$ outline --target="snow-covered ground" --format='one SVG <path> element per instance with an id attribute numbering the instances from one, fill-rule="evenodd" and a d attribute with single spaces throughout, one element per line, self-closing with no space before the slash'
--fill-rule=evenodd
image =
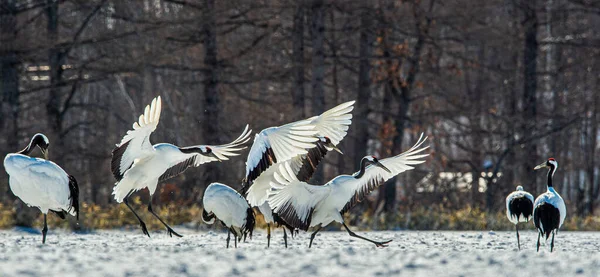
<path id="1" fill-rule="evenodd" d="M 217 231 L 199 232 L 175 228 L 183 234 L 184 238 L 170 238 L 164 233 L 151 233 L 152 239 L 143 236 L 140 230 L 126 231 L 101 231 L 90 234 L 72 234 L 65 231 L 50 230 L 46 245 L 41 245 L 41 235 L 12 230 L 0 231 L 0 276 L 278 276 L 441 276 L 600 276 L 600 232 L 561 232 L 556 237 L 554 254 L 545 248 L 536 254 L 535 247 L 536 233 L 527 230 L 521 233 L 522 251 L 517 252 L 515 232 L 430 232 L 408 231 L 384 232 L 357 232 L 362 235 L 379 240 L 394 239 L 387 249 L 377 248 L 367 242 L 349 237 L 346 232 L 321 232 L 316 238 L 312 249 L 307 249 L 309 234 L 301 233 L 299 237 L 289 240 L 290 248 L 284 249 L 281 230 L 273 233 L 271 248 L 266 249 L 266 234 L 259 229 L 251 241 L 239 244 L 237 249 L 225 249 L 226 233 Z"/>

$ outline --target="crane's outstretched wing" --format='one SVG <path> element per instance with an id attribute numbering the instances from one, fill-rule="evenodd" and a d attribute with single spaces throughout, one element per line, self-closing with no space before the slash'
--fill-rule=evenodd
<path id="1" fill-rule="evenodd" d="M 341 104 L 324 112 L 320 115 L 308 119 L 318 132 L 317 136 L 324 137 L 328 137 L 334 145 L 338 145 L 343 138 L 347 135 L 347 131 L 352 122 L 352 114 L 349 113 L 354 109 L 354 101 L 350 101 Z"/>
<path id="2" fill-rule="evenodd" d="M 310 118 L 312 124 L 314 124 L 320 138 L 316 147 L 309 149 L 307 154 L 299 156 L 295 158 L 295 163 L 299 164 L 298 170 L 296 171 L 296 175 L 300 181 L 308 181 L 312 177 L 320 163 L 328 152 L 325 141 L 321 140 L 325 138 L 329 139 L 333 145 L 338 145 L 341 141 L 347 135 L 347 131 L 351 123 L 352 115 L 350 113 L 354 108 L 355 101 L 350 101 L 339 105 L 329 110 L 318 116 Z"/>
<path id="3" fill-rule="evenodd" d="M 430 154 L 418 154 L 428 148 L 429 146 L 418 148 L 428 139 L 421 134 L 419 140 L 408 150 L 396 156 L 379 160 L 379 162 L 391 171 L 389 172 L 380 167 L 373 165 L 366 166 L 365 174 L 359 178 L 348 178 L 345 182 L 335 183 L 340 187 L 336 189 L 336 193 L 339 192 L 341 197 L 348 199 L 344 206 L 339 208 L 341 213 L 344 213 L 361 201 L 370 193 L 388 180 L 401 173 L 413 169 L 412 165 L 422 164 L 426 161 L 422 159 Z"/>
<path id="4" fill-rule="evenodd" d="M 250 138 L 251 131 L 248 124 L 240 136 L 230 143 L 222 145 L 199 145 L 187 147 L 183 149 L 200 148 L 211 149 L 212 156 L 207 156 L 199 153 L 195 153 L 192 155 L 182 153 L 169 162 L 173 165 L 160 176 L 159 181 L 165 180 L 175 176 L 183 172 L 188 168 L 192 166 L 198 167 L 202 164 L 217 161 L 229 160 L 229 157 L 241 155 L 239 152 L 248 147 L 243 146 Z"/>
<path id="5" fill-rule="evenodd" d="M 134 160 L 143 158 L 151 154 L 154 150 L 149 138 L 151 134 L 156 128 L 159 122 L 161 111 L 161 98 L 158 96 L 152 100 L 151 104 L 145 107 L 144 114 L 140 115 L 138 122 L 134 122 L 133 129 L 128 131 L 121 141 L 112 152 L 111 168 L 114 176 L 119 182 L 127 170 L 132 166 Z"/>
<path id="6" fill-rule="evenodd" d="M 310 124 L 310 120 L 304 120 L 277 127 L 273 127 L 265 129 L 255 136 L 254 142 L 250 150 L 246 163 L 246 175 L 244 179 L 244 187 L 241 191 L 245 192 L 255 179 L 270 166 L 275 163 L 284 162 L 293 158 L 299 155 L 306 154 L 308 149 L 315 147 L 318 139 L 315 135 L 319 132 L 313 128 L 316 126 Z"/>
<path id="7" fill-rule="evenodd" d="M 275 172 L 269 193 L 268 202 L 275 213 L 287 223 L 293 227 L 307 231 L 310 226 L 312 214 L 317 204 L 328 196 L 331 191 L 331 186 L 314 186 L 298 180 L 293 169 L 292 169 L 288 161 L 279 165 L 279 170 Z"/>

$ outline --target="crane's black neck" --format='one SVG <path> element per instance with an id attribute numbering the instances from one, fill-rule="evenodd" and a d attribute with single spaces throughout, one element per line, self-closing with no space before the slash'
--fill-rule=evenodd
<path id="1" fill-rule="evenodd" d="M 556 170 L 556 166 L 554 164 L 550 164 L 549 167 L 547 178 L 547 185 L 549 188 L 554 186 L 552 182 L 553 176 Z"/>
<path id="2" fill-rule="evenodd" d="M 367 165 L 368 167 L 368 163 L 369 161 L 365 158 L 364 157 L 361 161 L 360 166 L 360 170 L 356 175 L 355 173 L 354 178 L 358 179 L 362 177 L 364 175 L 366 168 Z"/>
<path id="3" fill-rule="evenodd" d="M 193 146 L 189 146 L 191 147 L 180 147 L 178 148 L 182 153 L 186 154 L 190 154 L 197 153 L 202 154 L 204 153 L 201 148 Z"/>
<path id="4" fill-rule="evenodd" d="M 22 150 L 18 152 L 17 153 L 17 154 L 28 155 L 29 155 L 30 151 L 31 153 L 32 151 L 35 147 L 32 140 L 32 142 L 30 142 L 27 146 L 27 147 Z"/>

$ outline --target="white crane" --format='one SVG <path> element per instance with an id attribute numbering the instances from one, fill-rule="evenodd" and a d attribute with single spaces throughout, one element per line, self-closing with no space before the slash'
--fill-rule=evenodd
<path id="1" fill-rule="evenodd" d="M 534 199 L 532 195 L 524 190 L 522 186 L 517 186 L 515 191 L 509 194 L 506 198 L 506 213 L 508 220 L 515 225 L 516 229 L 517 238 L 518 244 L 518 248 L 520 251 L 520 241 L 518 225 L 519 222 L 528 222 L 531 218 L 533 213 L 533 209 Z"/>
<path id="2" fill-rule="evenodd" d="M 246 162 L 246 175 L 243 182 L 242 192 L 252 207 L 257 207 L 267 223 L 267 233 L 268 247 L 270 246 L 270 225 L 274 223 L 283 226 L 285 247 L 287 247 L 287 234 L 284 228 L 294 229 L 284 223 L 272 210 L 267 200 L 273 175 L 277 170 L 277 166 L 272 165 L 290 161 L 290 165 L 295 175 L 302 181 L 308 181 L 314 173 L 319 163 L 328 151 L 335 150 L 341 153 L 337 146 L 346 135 L 352 118 L 351 112 L 355 101 L 349 101 L 331 109 L 318 116 L 276 127 L 271 127 L 263 130 L 256 135 Z"/>
<path id="3" fill-rule="evenodd" d="M 364 197 L 391 178 L 405 171 L 413 169 L 412 165 L 420 164 L 426 162 L 422 159 L 429 154 L 418 154 L 429 147 L 418 148 L 426 141 L 422 134 L 416 144 L 405 152 L 396 156 L 380 160 L 372 156 L 365 156 L 361 161 L 360 170 L 352 175 L 341 175 L 336 177 L 322 186 L 311 185 L 305 182 L 299 181 L 289 163 L 280 164 L 275 176 L 275 181 L 271 182 L 272 189 L 269 194 L 268 202 L 276 213 L 291 226 L 307 231 L 311 227 L 317 227 L 316 231 L 311 234 L 309 249 L 312 245 L 312 241 L 321 228 L 334 221 L 342 224 L 350 235 L 373 243 L 379 247 L 386 247 L 391 240 L 382 242 L 374 241 L 356 234 L 350 230 L 343 220 L 343 214 L 365 198 Z"/>
<path id="4" fill-rule="evenodd" d="M 38 207 L 44 215 L 44 226 L 42 230 L 43 239 L 42 242 L 45 243 L 48 229 L 47 224 L 47 215 L 49 211 L 53 212 L 64 220 L 67 213 L 79 218 L 79 190 L 78 185 L 74 177 L 68 174 L 59 166 L 51 161 L 47 160 L 49 141 L 45 135 L 39 133 L 34 135 L 26 148 L 16 153 L 7 154 L 4 160 L 4 167 L 9 176 L 9 185 L 12 192 L 16 196 L 29 206 Z M 34 150 L 36 146 L 40 149 L 45 159 L 27 156 Z"/>
<path id="5" fill-rule="evenodd" d="M 215 146 L 211 145 L 200 145 L 184 147 L 179 147 L 172 144 L 164 143 L 152 145 L 149 138 L 158 125 L 161 112 L 161 100 L 160 96 L 152 100 L 151 105 L 145 107 L 144 114 L 139 116 L 139 121 L 133 124 L 133 130 L 128 131 L 122 140 L 112 152 L 112 161 L 111 165 L 113 174 L 117 181 L 113 190 L 113 195 L 118 203 L 124 202 L 137 218 L 144 234 L 150 237 L 145 224 L 128 203 L 128 199 L 134 192 L 147 187 L 151 196 L 148 205 L 148 211 L 154 215 L 167 229 L 169 235 L 181 236 L 162 220 L 152 209 L 152 196 L 155 192 L 158 182 L 166 180 L 183 172 L 189 167 L 211 162 L 227 160 L 229 156 L 239 156 L 239 151 L 247 147 L 240 147 L 248 141 L 251 130 L 247 126 L 239 137 L 229 144 Z"/>
<path id="6" fill-rule="evenodd" d="M 553 187 L 552 178 L 557 169 L 558 165 L 557 161 L 553 158 L 549 158 L 547 161 L 535 167 L 534 170 L 545 168 L 548 168 L 547 183 L 547 191 L 537 197 L 534 203 L 533 217 L 535 226 L 538 230 L 537 251 L 539 251 L 540 243 L 540 236 L 545 236 L 546 242 L 548 239 L 550 234 L 552 234 L 551 247 L 551 252 L 553 251 L 555 234 L 562 225 L 566 216 L 566 207 L 563 199 Z"/>
<path id="7" fill-rule="evenodd" d="M 248 234 L 252 235 L 253 230 L 255 226 L 255 217 L 252 209 L 244 197 L 235 190 L 228 186 L 220 183 L 211 183 L 204 192 L 203 201 L 203 207 L 202 220 L 208 224 L 213 224 L 216 219 L 220 220 L 223 225 L 228 228 L 227 245 L 229 249 L 230 236 L 233 232 L 235 246 L 237 249 L 237 242 Z"/>

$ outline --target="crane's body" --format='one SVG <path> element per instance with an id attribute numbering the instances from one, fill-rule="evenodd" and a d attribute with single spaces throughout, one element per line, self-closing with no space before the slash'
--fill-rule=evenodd
<path id="1" fill-rule="evenodd" d="M 335 150 L 341 153 L 337 146 L 346 135 L 352 118 L 350 113 L 353 109 L 354 100 L 339 105 L 318 116 L 276 127 L 266 128 L 256 135 L 248 156 L 246 164 L 246 172 L 242 192 L 252 207 L 256 207 L 262 213 L 267 224 L 268 232 L 267 239 L 270 246 L 270 225 L 274 223 L 284 226 L 284 243 L 287 248 L 287 235 L 285 228 L 294 229 L 274 214 L 268 202 L 268 193 L 271 187 L 270 183 L 278 169 L 277 165 L 288 162 L 295 175 L 303 181 L 307 181 L 311 178 L 320 162 L 329 151 Z"/>
<path id="2" fill-rule="evenodd" d="M 339 175 L 321 187 L 298 180 L 288 162 L 281 164 L 275 175 L 275 179 L 271 184 L 268 201 L 274 211 L 290 225 L 296 228 L 307 231 L 310 227 L 317 227 L 317 229 L 311 236 L 309 247 L 311 247 L 313 239 L 321 228 L 333 222 L 341 223 L 351 236 L 360 238 L 373 243 L 379 247 L 384 247 L 391 241 L 379 242 L 368 239 L 355 234 L 345 224 L 342 215 L 361 201 L 370 193 L 389 179 L 405 171 L 413 169 L 412 165 L 422 164 L 427 154 L 418 154 L 429 147 L 418 148 L 427 140 L 421 136 L 415 145 L 405 152 L 396 156 L 380 160 L 372 156 L 367 156 L 362 159 L 360 170 L 352 175 Z"/>
<path id="3" fill-rule="evenodd" d="M 78 217 L 79 211 L 79 190 L 77 182 L 74 177 L 68 174 L 59 166 L 50 160 L 27 156 L 36 146 L 40 148 L 45 157 L 50 143 L 44 134 L 36 134 L 25 149 L 17 153 L 12 153 L 7 155 L 4 160 L 4 167 L 9 176 L 9 186 L 14 195 L 20 199 L 26 204 L 31 207 L 37 207 L 44 214 L 43 243 L 45 243 L 47 231 L 47 214 L 51 211 L 55 213 L 64 220 L 66 214 Z"/>
<path id="4" fill-rule="evenodd" d="M 239 137 L 231 143 L 223 145 L 200 145 L 185 147 L 180 147 L 167 143 L 151 144 L 149 138 L 153 131 L 157 128 L 161 113 L 161 100 L 160 96 L 152 100 L 152 103 L 145 108 L 144 114 L 140 115 L 139 120 L 133 124 L 133 129 L 128 132 L 112 152 L 111 168 L 114 176 L 117 181 L 113 190 L 113 194 L 118 203 L 124 202 L 138 220 L 144 234 L 149 236 L 146 225 L 128 203 L 128 198 L 133 193 L 144 188 L 148 188 L 151 197 L 155 193 L 158 183 L 183 173 L 189 167 L 196 167 L 208 162 L 228 160 L 229 156 L 237 156 L 242 149 L 242 145 L 248 141 L 251 130 L 247 126 Z M 168 234 L 182 237 L 152 211 L 152 200 L 148 204 L 148 209 L 167 229 Z"/>
<path id="5" fill-rule="evenodd" d="M 532 195 L 528 192 L 524 191 L 522 186 L 517 186 L 516 190 L 508 195 L 506 199 L 506 211 L 507 217 L 511 223 L 515 224 L 516 231 L 518 243 L 518 248 L 520 251 L 520 240 L 518 228 L 518 222 L 528 222 L 531 218 L 533 214 L 534 199 Z"/>
<path id="6" fill-rule="evenodd" d="M 538 231 L 537 251 L 539 251 L 540 243 L 540 237 L 545 237 L 546 241 L 552 233 L 551 248 L 551 252 L 553 251 L 555 234 L 562 225 L 566 217 L 566 207 L 565 202 L 553 186 L 552 178 L 557 169 L 558 164 L 554 158 L 550 158 L 545 162 L 535 167 L 535 170 L 543 168 L 549 168 L 548 172 L 547 191 L 535 198 L 533 215 L 535 227 Z"/>
<path id="7" fill-rule="evenodd" d="M 229 247 L 230 235 L 232 232 L 234 235 L 235 247 L 237 247 L 237 242 L 249 233 L 251 237 L 255 224 L 255 217 L 252 209 L 244 197 L 236 191 L 230 187 L 220 183 L 211 183 L 204 192 L 203 201 L 203 211 L 202 218 L 205 223 L 209 224 L 213 224 L 216 219 L 220 220 L 223 225 L 228 228 L 227 247 Z"/>

